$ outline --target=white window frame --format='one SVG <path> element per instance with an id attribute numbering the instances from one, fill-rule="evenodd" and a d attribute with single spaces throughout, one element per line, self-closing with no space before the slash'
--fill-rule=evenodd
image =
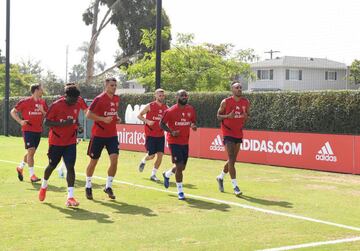
<path id="1" fill-rule="evenodd" d="M 289 69 L 289 80 L 287 81 L 300 81 L 299 76 L 300 78 L 300 69 Z M 294 75 L 294 73 L 296 74 L 296 78 L 291 78 L 293 72 Z"/>
<path id="2" fill-rule="evenodd" d="M 274 76 L 273 77 L 271 80 L 271 70 L 273 75 L 275 75 L 274 74 L 274 70 L 272 69 L 260 69 L 256 71 L 260 71 L 260 78 L 257 79 L 260 81 L 272 81 L 274 78 Z M 267 78 L 262 78 L 266 71 L 267 75 Z"/>
<path id="3" fill-rule="evenodd" d="M 328 71 L 328 79 L 326 80 L 331 81 L 337 81 L 337 72 L 335 71 Z M 330 78 L 330 76 L 331 74 L 333 78 Z"/>

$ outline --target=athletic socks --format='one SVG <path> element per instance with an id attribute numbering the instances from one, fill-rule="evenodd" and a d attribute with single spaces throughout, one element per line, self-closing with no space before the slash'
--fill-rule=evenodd
<path id="1" fill-rule="evenodd" d="M 30 177 L 34 175 L 34 167 L 29 167 L 29 171 Z"/>
<path id="2" fill-rule="evenodd" d="M 71 198 L 75 197 L 74 196 L 74 187 L 68 187 L 68 199 Z"/>
<path id="3" fill-rule="evenodd" d="M 223 180 L 226 174 L 224 171 L 221 171 L 220 175 L 217 177 Z"/>
<path id="4" fill-rule="evenodd" d="M 237 187 L 237 180 L 235 179 L 231 179 L 231 181 L 233 188 Z"/>
<path id="5" fill-rule="evenodd" d="M 92 186 L 92 182 L 91 181 L 92 177 L 88 177 L 87 175 L 86 180 L 86 186 L 84 187 L 89 188 L 93 187 Z"/>
<path id="6" fill-rule="evenodd" d="M 183 192 L 183 186 L 182 182 L 178 183 L 177 181 L 176 184 L 178 192 L 179 193 Z"/>
<path id="7" fill-rule="evenodd" d="M 110 187 L 111 189 L 112 185 L 113 179 L 115 177 L 109 176 L 108 175 L 106 183 L 106 187 L 104 188 L 109 188 Z"/>
<path id="8" fill-rule="evenodd" d="M 42 179 L 42 183 L 41 188 L 47 188 L 48 184 L 47 185 L 48 181 L 44 179 Z"/>
<path id="9" fill-rule="evenodd" d="M 23 169 L 25 167 L 26 163 L 23 161 L 21 161 L 19 165 L 19 168 Z"/>
<path id="10" fill-rule="evenodd" d="M 174 174 L 172 171 L 172 169 L 171 169 L 167 171 L 166 170 L 165 175 L 168 179 L 169 178 Z"/>
<path id="11" fill-rule="evenodd" d="M 155 176 L 157 172 L 157 169 L 154 167 L 152 171 L 151 176 Z"/>

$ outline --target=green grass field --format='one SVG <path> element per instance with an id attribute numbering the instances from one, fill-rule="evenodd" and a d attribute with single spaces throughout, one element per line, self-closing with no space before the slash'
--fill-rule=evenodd
<path id="1" fill-rule="evenodd" d="M 78 146 L 78 156 L 76 166 L 77 177 L 75 196 L 81 204 L 78 209 L 65 208 L 66 193 L 66 181 L 59 178 L 55 171 L 49 181 L 49 187 L 46 200 L 42 203 L 38 201 L 38 191 L 40 184 L 30 184 L 26 168 L 23 182 L 18 181 L 15 169 L 24 154 L 22 138 L 0 136 L 0 250 L 259 250 L 319 242 L 319 246 L 312 245 L 299 250 L 360 250 L 360 240 L 351 242 L 347 239 L 360 237 L 360 176 L 329 173 L 241 163 L 237 164 L 239 186 L 245 194 L 240 198 L 233 195 L 229 177 L 225 178 L 225 193 L 219 193 L 215 179 L 222 167 L 223 161 L 190 158 L 184 177 L 184 190 L 187 197 L 187 201 L 178 201 L 175 184 L 171 182 L 171 187 L 166 191 L 161 183 L 154 183 L 149 180 L 152 162 L 148 162 L 143 173 L 138 172 L 137 165 L 144 153 L 120 151 L 118 173 L 113 187 L 118 199 L 110 201 L 102 190 L 108 162 L 105 150 L 94 174 L 100 178 L 94 179 L 94 201 L 86 200 L 84 192 L 84 174 L 88 159 L 86 155 L 87 142 L 81 142 Z M 47 164 L 47 139 L 43 139 L 35 156 L 36 174 L 42 177 L 44 168 Z M 166 156 L 160 169 L 159 178 L 162 171 L 170 167 L 170 158 Z M 331 244 L 325 242 L 345 239 L 345 243 Z"/>

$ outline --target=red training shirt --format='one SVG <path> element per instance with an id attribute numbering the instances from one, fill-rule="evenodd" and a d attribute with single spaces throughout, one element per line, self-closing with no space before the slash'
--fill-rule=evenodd
<path id="1" fill-rule="evenodd" d="M 21 100 L 16 104 L 15 109 L 19 112 L 20 112 L 23 119 L 24 120 L 28 120 L 28 123 L 23 126 L 22 127 L 22 131 L 38 132 L 42 132 L 42 128 L 43 116 L 42 112 L 38 108 L 41 104 L 43 107 L 45 112 L 49 111 L 48 110 L 48 107 L 45 101 L 42 99 L 35 100 L 33 97 L 28 97 Z"/>
<path id="2" fill-rule="evenodd" d="M 154 101 L 150 103 L 150 109 L 146 114 L 146 119 L 150 120 L 155 122 L 154 125 L 150 126 L 145 123 L 145 134 L 146 136 L 157 137 L 163 137 L 164 135 L 164 131 L 160 128 L 160 124 L 159 123 L 168 107 L 165 103 L 160 105 L 155 101 Z"/>
<path id="3" fill-rule="evenodd" d="M 173 131 L 179 131 L 179 134 L 176 138 L 169 133 L 167 133 L 167 139 L 169 144 L 187 145 L 189 141 L 191 123 L 195 123 L 196 119 L 196 113 L 194 109 L 191 105 L 187 104 L 183 107 L 181 107 L 177 104 L 175 104 L 166 111 L 161 121 L 166 124 Z"/>
<path id="4" fill-rule="evenodd" d="M 118 111 L 120 99 L 119 96 L 115 95 L 111 98 L 109 96 L 105 91 L 95 98 L 89 107 L 89 110 L 98 116 L 107 117 L 111 116 L 114 119 L 108 124 L 101 121 L 94 121 L 92 129 L 92 137 L 96 136 L 99 137 L 112 137 L 117 136 L 117 130 L 116 128 Z"/>
<path id="5" fill-rule="evenodd" d="M 225 113 L 223 114 L 228 114 L 232 111 L 234 111 L 236 117 L 232 118 L 227 118 L 222 120 L 221 127 L 222 132 L 223 136 L 228 136 L 236 138 L 243 138 L 243 130 L 242 130 L 245 122 L 244 117 L 244 112 L 245 114 L 247 109 L 250 105 L 250 104 L 249 100 L 243 97 L 241 97 L 239 101 L 235 101 L 234 97 L 230 97 L 225 99 L 226 106 L 225 109 Z"/>
<path id="6" fill-rule="evenodd" d="M 79 113 L 80 109 L 80 105 L 78 102 L 73 105 L 68 105 L 63 97 L 55 101 L 54 101 L 46 115 L 46 119 L 52 121 L 56 122 L 60 122 L 69 119 L 77 120 Z M 49 145 L 65 146 L 73 144 L 76 144 L 77 134 L 77 130 L 78 126 L 77 123 L 69 125 L 60 127 L 61 126 L 56 126 L 50 127 L 49 136 Z"/>

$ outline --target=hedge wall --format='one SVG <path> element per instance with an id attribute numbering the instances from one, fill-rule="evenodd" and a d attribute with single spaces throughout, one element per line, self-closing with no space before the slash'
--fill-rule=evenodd
<path id="1" fill-rule="evenodd" d="M 360 134 L 360 91 L 320 91 L 318 92 L 282 92 L 248 93 L 243 94 L 251 101 L 251 118 L 246 125 L 246 129 L 261 130 L 288 131 L 295 132 L 312 132 L 342 134 Z M 219 123 L 216 118 L 216 113 L 222 99 L 228 97 L 231 93 L 190 93 L 189 103 L 193 105 L 197 111 L 199 127 L 219 127 Z M 133 108 L 135 104 L 145 104 L 153 100 L 153 94 L 122 94 L 119 115 L 124 121 L 126 105 L 131 104 Z M 20 129 L 16 122 L 11 119 L 10 124 L 10 135 L 20 135 Z M 166 104 L 171 105 L 175 103 L 175 93 L 167 93 Z M 11 98 L 10 105 L 12 108 L 20 98 Z M 3 116 L 0 117 L 0 133 L 3 134 Z M 48 105 L 57 97 L 45 97 Z M 0 102 L 0 111 L 3 115 L 3 109 L 4 101 Z"/>

